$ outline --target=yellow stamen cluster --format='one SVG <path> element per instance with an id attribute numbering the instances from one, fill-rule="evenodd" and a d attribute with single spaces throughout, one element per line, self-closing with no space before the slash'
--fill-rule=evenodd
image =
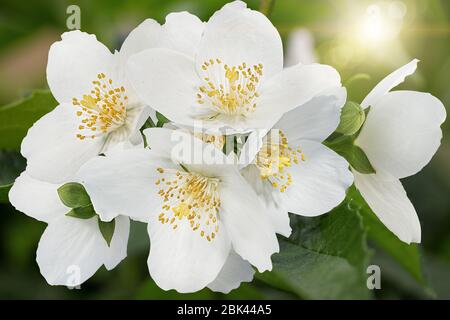
<path id="1" fill-rule="evenodd" d="M 190 228 L 194 231 L 198 231 L 201 237 L 204 237 L 208 241 L 213 241 L 219 232 L 218 215 L 221 203 L 218 192 L 218 179 L 205 177 L 198 174 L 181 171 L 175 171 L 167 172 L 162 168 L 156 169 L 162 177 L 154 183 L 161 187 L 158 193 L 163 199 L 162 211 L 157 218 L 163 224 L 169 224 L 175 231 L 180 224 L 185 223 L 184 218 L 189 224 Z"/>
<path id="2" fill-rule="evenodd" d="M 234 115 L 245 115 L 256 108 L 255 100 L 260 95 L 257 91 L 260 79 L 263 74 L 263 65 L 261 64 L 251 66 L 247 66 L 245 62 L 237 66 L 229 66 L 225 64 L 219 59 L 211 59 L 202 63 L 202 69 L 206 75 L 203 78 L 204 84 L 200 86 L 197 95 L 197 103 L 211 108 L 219 114 Z"/>
<path id="3" fill-rule="evenodd" d="M 287 188 L 292 184 L 293 180 L 292 176 L 289 172 L 285 172 L 285 168 L 291 167 L 294 164 L 299 164 L 299 159 L 305 162 L 305 157 L 300 148 L 295 149 L 289 146 L 286 136 L 280 130 L 277 135 L 269 134 L 266 138 L 261 149 L 257 154 L 255 163 L 259 170 L 262 179 L 267 179 L 274 188 L 278 188 L 280 192 L 285 192 Z M 275 131 L 271 131 L 272 134 Z"/>
<path id="4" fill-rule="evenodd" d="M 113 87 L 113 83 L 112 79 L 107 79 L 105 73 L 99 73 L 96 80 L 92 81 L 93 87 L 89 94 L 83 95 L 82 99 L 72 98 L 72 104 L 79 109 L 76 114 L 81 120 L 78 128 L 79 132 L 76 137 L 83 141 L 86 137 L 93 138 L 102 133 L 107 133 L 123 125 L 126 117 L 126 107 L 128 99 L 125 93 L 125 89 L 123 86 L 117 87 Z"/>

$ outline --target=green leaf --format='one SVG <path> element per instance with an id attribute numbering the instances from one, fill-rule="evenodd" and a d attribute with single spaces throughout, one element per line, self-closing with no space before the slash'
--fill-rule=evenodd
<path id="1" fill-rule="evenodd" d="M 11 188 L 13 184 L 10 184 L 6 185 L 1 185 L 0 188 L 0 203 L 8 203 L 9 201 L 8 195 L 9 191 Z"/>
<path id="2" fill-rule="evenodd" d="M 158 127 L 162 127 L 165 123 L 169 123 L 171 121 L 165 117 L 165 116 L 158 112 L 156 112 L 156 116 L 158 121 L 157 122 L 156 126 Z"/>
<path id="3" fill-rule="evenodd" d="M 28 97 L 20 101 L 4 106 L 0 107 L 0 149 L 13 150 L 19 151 L 21 143 L 28 130 L 36 121 L 56 107 L 57 103 L 50 92 L 42 90 L 43 91 L 36 91 Z"/>
<path id="4" fill-rule="evenodd" d="M 12 186 L 15 180 L 25 168 L 26 164 L 26 160 L 17 152 L 13 151 L 8 151 L 0 150 L 0 203 L 9 203 L 8 193 Z"/>
<path id="5" fill-rule="evenodd" d="M 312 299 L 366 299 L 372 297 L 366 286 L 367 275 L 366 270 L 371 254 L 366 242 L 366 232 L 363 226 L 359 215 L 349 211 L 345 203 L 322 217 L 306 218 L 295 215 L 291 216 L 292 235 L 288 240 L 280 239 L 280 253 L 273 256 L 273 272 L 257 275 L 258 278 L 283 290 L 293 292 L 301 298 Z"/>
<path id="6" fill-rule="evenodd" d="M 103 237 L 109 246 L 110 246 L 111 241 L 114 233 L 115 227 L 115 220 L 113 219 L 112 221 L 108 222 L 101 221 L 99 218 L 98 221 L 99 228 Z"/>
<path id="7" fill-rule="evenodd" d="M 421 259 L 419 250 L 417 245 L 413 244 L 409 245 L 403 242 L 384 226 L 384 224 L 377 218 L 355 187 L 351 187 L 348 193 L 349 204 L 348 205 L 352 211 L 361 215 L 363 219 L 363 223 L 367 230 L 369 238 L 396 260 L 410 275 L 422 285 L 426 285 L 426 281 L 423 275 L 421 264 Z"/>
<path id="8" fill-rule="evenodd" d="M 96 213 L 92 205 L 91 204 L 81 207 L 74 208 L 67 213 L 66 216 L 68 216 L 81 219 L 89 219 L 95 216 L 97 214 Z"/>
<path id="9" fill-rule="evenodd" d="M 347 101 L 341 111 L 340 122 L 336 132 L 346 135 L 353 135 L 358 132 L 365 120 L 365 113 L 361 106 L 357 102 Z"/>
<path id="10" fill-rule="evenodd" d="M 74 182 L 69 182 L 58 188 L 58 194 L 63 204 L 70 208 L 76 208 L 88 206 L 91 202 L 90 198 L 82 184 Z"/>
<path id="11" fill-rule="evenodd" d="M 293 292 L 301 298 L 308 299 L 365 299 L 370 297 L 369 291 L 366 287 L 366 282 L 361 280 L 355 267 L 350 264 L 345 258 L 320 253 L 289 242 L 285 240 L 280 240 L 280 253 L 273 256 L 273 271 L 270 273 L 258 274 L 258 278 L 281 289 Z"/>
<path id="12" fill-rule="evenodd" d="M 0 150 L 0 185 L 5 185 L 13 183 L 18 176 L 25 170 L 26 164 L 26 160 L 18 152 L 14 151 L 10 151 Z"/>

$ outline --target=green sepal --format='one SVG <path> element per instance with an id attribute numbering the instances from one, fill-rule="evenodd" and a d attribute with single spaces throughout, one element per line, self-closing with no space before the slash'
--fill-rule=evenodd
<path id="1" fill-rule="evenodd" d="M 156 126 L 158 127 L 162 127 L 165 123 L 169 123 L 171 121 L 165 117 L 165 116 L 158 112 L 156 112 L 156 116 L 158 121 L 157 122 Z"/>
<path id="2" fill-rule="evenodd" d="M 376 172 L 363 150 L 359 147 L 355 145 L 354 144 L 345 158 L 347 158 L 346 159 L 354 169 L 361 173 L 366 174 L 371 174 L 376 173 Z"/>
<path id="3" fill-rule="evenodd" d="M 83 185 L 79 183 L 73 182 L 69 182 L 58 188 L 58 194 L 61 200 L 64 205 L 70 208 L 76 208 L 88 206 L 91 202 L 90 198 Z"/>
<path id="4" fill-rule="evenodd" d="M 68 216 L 81 219 L 89 219 L 95 216 L 97 214 L 96 213 L 92 205 L 90 203 L 89 205 L 81 207 L 74 208 L 72 209 L 67 213 L 66 212 L 66 216 Z"/>
<path id="5" fill-rule="evenodd" d="M 106 222 L 99 219 L 98 220 L 98 224 L 100 231 L 108 246 L 110 246 L 111 241 L 114 233 L 115 227 L 115 219 L 111 220 L 113 221 Z"/>
<path id="6" fill-rule="evenodd" d="M 343 157 L 348 161 L 352 168 L 359 172 L 363 174 L 371 174 L 376 173 L 367 156 L 363 150 L 358 146 L 354 144 L 355 136 L 349 136 L 341 135 L 336 137 L 330 142 L 325 142 L 325 145 Z"/>

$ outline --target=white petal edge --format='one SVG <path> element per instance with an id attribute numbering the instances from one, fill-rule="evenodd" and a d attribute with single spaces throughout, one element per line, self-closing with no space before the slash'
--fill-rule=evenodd
<path id="1" fill-rule="evenodd" d="M 140 52 L 146 49 L 157 47 L 161 39 L 161 25 L 156 21 L 152 19 L 146 19 L 134 29 L 132 30 L 124 41 L 120 49 L 119 54 L 122 64 L 125 64 L 128 58 L 132 55 Z"/>
<path id="2" fill-rule="evenodd" d="M 345 87 L 335 87 L 319 94 L 308 102 L 286 113 L 273 127 L 282 130 L 290 142 L 294 143 L 301 139 L 321 142 L 327 138 L 339 126 L 341 110 L 346 101 L 347 93 Z"/>
<path id="3" fill-rule="evenodd" d="M 174 289 L 181 293 L 194 292 L 200 290 L 205 287 L 215 279 L 226 262 L 230 249 L 230 242 L 227 232 L 223 225 L 219 221 L 219 231 L 216 236 L 212 241 L 207 241 L 205 237 L 201 237 L 199 230 L 193 231 L 186 219 L 179 221 L 178 228 L 174 230 L 170 224 L 161 224 L 155 216 L 153 221 L 148 224 L 148 229 L 151 245 L 148 260 L 148 266 L 150 274 L 159 287 L 165 290 Z"/>
<path id="4" fill-rule="evenodd" d="M 354 171 L 355 185 L 369 206 L 375 214 L 388 229 L 396 235 L 399 239 L 408 244 L 421 242 L 421 229 L 419 220 L 417 214 L 404 189 L 399 179 L 383 177 L 377 174 L 364 175 Z"/>
<path id="5" fill-rule="evenodd" d="M 413 91 L 392 91 L 380 98 L 374 108 L 370 110 L 362 130 L 355 143 L 363 149 L 376 171 L 387 173 L 397 178 L 403 178 L 419 172 L 431 159 L 439 147 L 442 139 L 442 131 L 440 127 L 446 117 L 446 112 L 442 102 L 430 94 Z"/>
<path id="6" fill-rule="evenodd" d="M 256 267 L 261 272 L 272 269 L 271 255 L 279 251 L 278 241 L 275 232 L 275 230 L 270 221 L 269 216 L 264 206 L 256 194 L 241 175 L 239 173 L 222 178 L 222 184 L 219 192 L 223 211 L 220 217 L 226 228 L 232 242 L 233 248 L 236 253 Z"/>
<path id="7" fill-rule="evenodd" d="M 252 163 L 263 145 L 263 140 L 269 130 L 263 129 L 258 129 L 251 132 L 248 137 L 244 145 L 242 146 L 240 155 L 239 156 L 239 165 L 241 169 Z"/>
<path id="8" fill-rule="evenodd" d="M 281 38 L 277 30 L 265 15 L 257 11 L 246 8 L 246 4 L 240 1 L 236 1 L 225 5 L 213 15 L 206 24 L 196 59 L 197 71 L 201 72 L 201 66 L 205 61 L 218 58 L 230 66 L 238 66 L 244 62 L 250 66 L 257 64 L 263 64 L 263 77 L 269 77 L 281 71 L 283 67 L 283 51 Z"/>
<path id="9" fill-rule="evenodd" d="M 115 227 L 112 239 L 109 247 L 107 251 L 105 259 L 104 264 L 107 270 L 111 270 L 117 266 L 122 260 L 126 258 L 127 254 L 127 248 L 130 229 L 130 221 L 128 217 L 123 216 L 119 216 L 115 218 Z"/>
<path id="10" fill-rule="evenodd" d="M 287 171 L 291 173 L 293 181 L 283 194 L 281 193 L 283 204 L 289 212 L 304 216 L 317 216 L 328 212 L 338 205 L 345 199 L 347 189 L 353 184 L 353 176 L 350 171 L 347 161 L 330 149 L 319 143 L 313 141 L 301 140 L 298 145 L 305 155 L 305 161 L 300 160 L 298 165 L 295 164 Z"/>
<path id="11" fill-rule="evenodd" d="M 330 66 L 317 64 L 305 65 L 298 64 L 298 65 L 287 68 L 274 76 L 262 82 L 259 90 L 260 96 L 256 101 L 256 108 L 247 121 L 248 127 L 259 128 L 271 128 L 281 117 L 285 113 L 306 103 L 319 94 L 327 90 L 331 90 L 337 87 L 341 87 L 340 77 L 337 71 Z"/>
<path id="12" fill-rule="evenodd" d="M 77 124 L 75 115 L 73 109 L 70 105 L 64 104 L 59 106 L 36 122 L 29 130 L 21 145 L 21 153 L 27 160 L 27 171 L 30 176 L 37 179 L 54 183 L 68 182 L 73 177 L 81 166 L 89 159 L 97 155 L 103 147 L 104 141 L 104 136 L 100 136 L 95 139 L 89 139 L 81 140 L 76 137 Z"/>
<path id="13" fill-rule="evenodd" d="M 51 222 L 45 230 L 40 240 L 36 255 L 36 260 L 39 266 L 41 273 L 50 285 L 62 285 L 74 287 L 80 285 L 92 276 L 104 263 L 107 251 L 107 245 L 99 230 L 96 217 L 89 219 L 81 219 L 63 216 Z"/>
<path id="14" fill-rule="evenodd" d="M 48 57 L 47 72 L 47 78 L 48 84 L 52 93 L 58 102 L 62 103 L 66 102 L 70 103 L 74 97 L 81 98 L 83 94 L 89 93 L 92 89 L 92 81 L 97 79 L 97 74 L 103 72 L 107 74 L 113 73 L 114 63 L 113 55 L 108 48 L 98 41 L 95 36 L 87 33 L 77 30 L 64 33 L 61 37 L 62 40 L 54 43 L 50 48 Z"/>
<path id="15" fill-rule="evenodd" d="M 49 223 L 50 221 L 67 213 L 70 209 L 62 204 L 57 192 L 59 185 L 38 180 L 31 178 L 25 170 L 15 181 L 9 193 L 9 200 L 16 210 L 20 211 L 31 217 L 41 221 Z"/>
<path id="16" fill-rule="evenodd" d="M 240 286 L 242 282 L 251 282 L 253 278 L 255 272 L 251 265 L 232 250 L 231 250 L 225 264 L 217 277 L 213 282 L 208 285 L 208 288 L 214 291 L 219 292 L 226 294 Z"/>
<path id="17" fill-rule="evenodd" d="M 362 108 L 366 108 L 370 106 L 374 106 L 381 97 L 395 87 L 403 82 L 406 77 L 414 73 L 417 67 L 418 59 L 414 59 L 414 60 L 396 70 L 387 76 L 375 86 L 372 90 L 366 97 L 361 104 Z"/>
<path id="18" fill-rule="evenodd" d="M 158 173 L 156 170 L 159 165 L 167 169 L 171 162 L 165 162 L 152 154 L 154 153 L 147 149 L 124 149 L 122 150 L 116 150 L 108 156 L 104 157 L 97 157 L 89 161 L 82 167 L 77 175 L 77 180 L 84 185 L 91 198 L 92 203 L 96 211 L 103 221 L 110 221 L 120 215 L 128 216 L 135 220 L 146 222 L 150 219 L 152 214 L 156 214 L 162 200 L 158 194 L 159 188 L 155 183 L 158 179 Z"/>
<path id="19" fill-rule="evenodd" d="M 204 23 L 196 16 L 185 11 L 183 12 L 179 12 L 171 13 L 166 16 L 165 23 L 162 27 L 162 35 L 159 46 L 163 48 L 168 48 L 187 55 L 193 59 L 197 53 L 204 28 Z"/>
<path id="20" fill-rule="evenodd" d="M 260 175 L 259 170 L 254 164 L 251 164 L 240 171 L 242 175 L 257 194 L 261 202 L 265 205 L 267 214 L 276 233 L 280 234 L 286 237 L 290 236 L 292 230 L 290 226 L 290 221 L 288 212 L 284 205 L 283 200 L 278 191 L 267 180 L 263 180 Z"/>

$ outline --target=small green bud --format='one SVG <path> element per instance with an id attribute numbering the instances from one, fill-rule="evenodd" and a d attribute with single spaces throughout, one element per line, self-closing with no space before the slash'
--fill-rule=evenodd
<path id="1" fill-rule="evenodd" d="M 101 221 L 103 220 L 98 219 L 98 224 L 100 231 L 108 246 L 110 246 L 111 241 L 114 233 L 115 227 L 115 222 L 114 218 L 112 221 L 107 222 Z"/>
<path id="2" fill-rule="evenodd" d="M 357 103 L 351 101 L 347 101 L 341 111 L 340 122 L 336 132 L 340 133 L 344 135 L 352 135 L 356 133 L 360 129 L 363 124 L 365 120 L 365 113 L 363 108 Z"/>
<path id="3" fill-rule="evenodd" d="M 77 208 L 87 206 L 92 203 L 91 202 L 90 198 L 82 184 L 74 182 L 69 182 L 58 188 L 58 194 L 61 200 L 64 205 L 70 208 Z"/>

